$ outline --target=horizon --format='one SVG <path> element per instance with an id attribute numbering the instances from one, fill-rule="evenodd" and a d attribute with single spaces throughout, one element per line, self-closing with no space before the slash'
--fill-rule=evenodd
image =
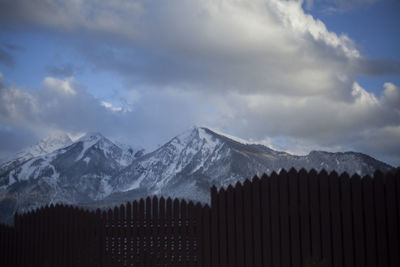
<path id="1" fill-rule="evenodd" d="M 400 166 L 400 33 L 400 2 L 396 0 L 317 0 L 260 0 L 192 1 L 172 0 L 168 4 L 151 0 L 113 1 L 101 0 L 93 2 L 75 1 L 51 1 L 2 0 L 0 7 L 0 158 L 5 158 L 54 133 L 67 133 L 75 137 L 87 132 L 99 132 L 113 140 L 133 146 L 155 149 L 173 137 L 195 125 L 203 125 L 244 141 L 259 143 L 276 150 L 304 156 L 311 151 L 343 152 L 348 151 L 363 153 L 393 166 Z"/>

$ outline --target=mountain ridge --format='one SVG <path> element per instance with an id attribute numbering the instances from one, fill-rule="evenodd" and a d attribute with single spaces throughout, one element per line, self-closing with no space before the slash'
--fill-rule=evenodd
<path id="1" fill-rule="evenodd" d="M 209 190 L 210 186 L 224 187 L 254 176 L 292 168 L 309 170 L 313 168 L 317 170 L 325 169 L 328 171 L 335 170 L 339 173 L 345 171 L 351 174 L 356 173 L 360 175 L 371 174 L 377 169 L 384 171 L 391 170 L 391 166 L 362 153 L 352 152 L 337 153 L 320 151 L 313 151 L 304 156 L 298 156 L 274 150 L 262 144 L 249 143 L 245 144 L 203 127 L 194 127 L 176 136 L 156 150 L 146 153 L 139 149 L 122 148 L 99 133 L 89 133 L 69 145 L 46 154 L 32 158 L 18 164 L 12 169 L 4 169 L 0 165 L 0 219 L 9 218 L 17 209 L 22 211 L 49 203 L 63 202 L 69 204 L 102 205 L 144 197 L 148 195 L 159 195 L 189 199 L 209 203 Z"/>

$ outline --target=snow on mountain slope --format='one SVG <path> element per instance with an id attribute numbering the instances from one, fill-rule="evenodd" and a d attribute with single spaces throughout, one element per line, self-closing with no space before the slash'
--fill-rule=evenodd
<path id="1" fill-rule="evenodd" d="M 110 179 L 134 160 L 137 151 L 126 151 L 116 145 L 98 133 L 89 133 L 72 144 L 44 155 L 34 157 L 18 164 L 13 169 L 5 169 L 0 174 L 0 197 L 8 196 L 5 202 L 0 199 L 0 213 L 4 210 L 14 210 L 18 208 L 21 211 L 50 203 L 59 202 L 74 204 L 89 202 L 101 199 L 113 192 L 110 183 Z"/>
<path id="2" fill-rule="evenodd" d="M 37 143 L 23 150 L 18 152 L 12 156 L 2 160 L 3 164 L 0 164 L 0 177 L 1 177 L 3 173 L 11 170 L 22 163 L 30 160 L 35 157 L 42 156 L 52 152 L 56 150 L 67 146 L 72 144 L 71 138 L 65 133 L 57 133 L 59 134 L 54 134 L 45 138 L 41 140 Z M 0 186 L 2 185 L 0 178 Z"/>
<path id="3" fill-rule="evenodd" d="M 31 158 L 47 154 L 52 152 L 56 150 L 69 145 L 73 143 L 71 139 L 66 133 L 58 133 L 60 134 L 55 134 L 47 137 L 41 140 L 37 143 L 23 150 L 18 152 L 12 156 L 2 160 L 3 163 L 1 167 L 6 164 L 10 164 L 12 161 L 17 160 L 22 161 L 27 160 Z"/>
<path id="4" fill-rule="evenodd" d="M 58 202 L 88 206 L 109 205 L 120 202 L 139 198 L 154 194 L 209 202 L 209 190 L 211 186 L 224 187 L 254 176 L 290 168 L 302 169 L 300 168 L 342 172 L 346 171 L 350 174 L 358 173 L 359 175 L 372 174 L 377 168 L 384 172 L 393 168 L 364 154 L 352 152 L 334 153 L 314 151 L 305 156 L 298 156 L 273 150 L 263 145 L 247 142 L 216 132 L 204 127 L 195 127 L 175 137 L 152 153 L 144 154 L 143 149 L 134 149 L 128 146 L 113 143 L 99 133 L 90 133 L 71 144 L 47 154 L 30 158 L 22 162 L 18 162 L 11 168 L 0 169 L 0 221 L 8 220 L 17 209 L 21 211 L 51 203 Z"/>
<path id="5" fill-rule="evenodd" d="M 155 151 L 133 161 L 131 165 L 112 180 L 113 191 L 120 193 L 109 196 L 109 199 L 135 198 L 140 195 L 153 194 L 183 198 L 207 202 L 209 201 L 209 188 L 213 185 L 224 187 L 254 176 L 294 167 L 298 169 L 304 168 L 308 170 L 313 168 L 319 171 L 323 169 L 330 171 L 335 170 L 340 173 L 345 171 L 351 174 L 357 173 L 361 175 L 372 174 L 377 168 L 386 171 L 392 167 L 360 153 L 349 152 L 343 153 L 312 152 L 306 156 L 296 156 L 283 152 L 275 151 L 263 145 L 246 142 L 242 142 L 238 138 L 233 139 L 224 134 L 220 134 L 203 127 L 195 127 L 173 139 Z"/>

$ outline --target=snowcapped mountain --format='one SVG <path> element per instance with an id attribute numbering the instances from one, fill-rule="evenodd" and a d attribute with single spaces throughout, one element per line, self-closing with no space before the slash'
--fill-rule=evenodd
<path id="1" fill-rule="evenodd" d="M 47 154 L 33 157 L 16 165 L 11 169 L 7 168 L 1 169 L 0 176 L 0 195 L 2 198 L 0 201 L 0 213 L 3 214 L 7 211 L 14 211 L 18 209 L 22 211 L 45 204 L 59 202 L 74 204 L 78 204 L 88 202 L 92 202 L 103 198 L 113 191 L 109 184 L 111 178 L 128 165 L 130 165 L 139 151 L 135 151 L 131 148 L 126 150 L 119 147 L 98 133 L 88 133 L 77 141 L 65 147 L 59 149 Z"/>
<path id="2" fill-rule="evenodd" d="M 290 168 L 325 170 L 329 171 L 336 170 L 339 174 L 345 171 L 351 174 L 357 173 L 360 175 L 371 174 L 377 169 L 384 171 L 389 171 L 392 167 L 363 154 L 351 152 L 341 153 L 333 153 L 314 151 L 306 156 L 296 156 L 283 152 L 275 151 L 263 145 L 242 142 L 238 139 L 234 140 L 227 136 L 217 133 L 206 128 L 196 127 L 174 138 L 166 144 L 155 151 L 137 159 L 112 180 L 113 191 L 118 193 L 109 196 L 108 201 L 114 201 L 155 194 L 159 195 L 190 199 L 205 202 L 209 202 L 209 188 L 213 185 L 224 187 L 254 176 Z"/>
<path id="3" fill-rule="evenodd" d="M 145 154 L 143 149 L 134 149 L 128 146 L 114 143 L 98 133 L 89 133 L 75 142 L 46 154 L 40 154 L 17 163 L 11 168 L 0 168 L 0 221 L 9 221 L 16 210 L 23 211 L 45 204 L 59 202 L 89 206 L 108 206 L 118 202 L 141 198 L 153 194 L 183 198 L 205 202 L 209 202 L 209 189 L 213 184 L 218 187 L 227 186 L 251 177 L 293 167 L 297 169 L 335 170 L 339 173 L 346 171 L 350 174 L 358 173 L 360 175 L 371 174 L 377 169 L 388 172 L 392 167 L 363 154 L 351 152 L 333 153 L 314 151 L 305 156 L 297 156 L 273 150 L 263 145 L 250 143 L 201 127 L 195 127 L 171 139 L 171 140 L 153 152 Z"/>

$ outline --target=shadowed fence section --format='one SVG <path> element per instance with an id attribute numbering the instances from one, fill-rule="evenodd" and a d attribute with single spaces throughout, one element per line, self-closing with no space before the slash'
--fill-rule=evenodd
<path id="1" fill-rule="evenodd" d="M 334 172 L 297 171 L 293 169 L 288 172 L 274 173 L 221 189 L 211 187 L 211 207 L 176 199 L 148 198 L 126 203 L 109 210 L 90 212 L 69 206 L 59 205 L 42 208 L 15 217 L 15 227 L 0 225 L 0 266 L 134 266 L 143 266 L 256 267 L 262 266 L 275 267 L 292 267 L 305 266 L 311 261 L 322 263 L 326 267 L 394 267 L 400 266 L 400 170 L 384 174 L 377 171 L 373 177 L 350 176 L 345 173 L 340 176 Z"/>

